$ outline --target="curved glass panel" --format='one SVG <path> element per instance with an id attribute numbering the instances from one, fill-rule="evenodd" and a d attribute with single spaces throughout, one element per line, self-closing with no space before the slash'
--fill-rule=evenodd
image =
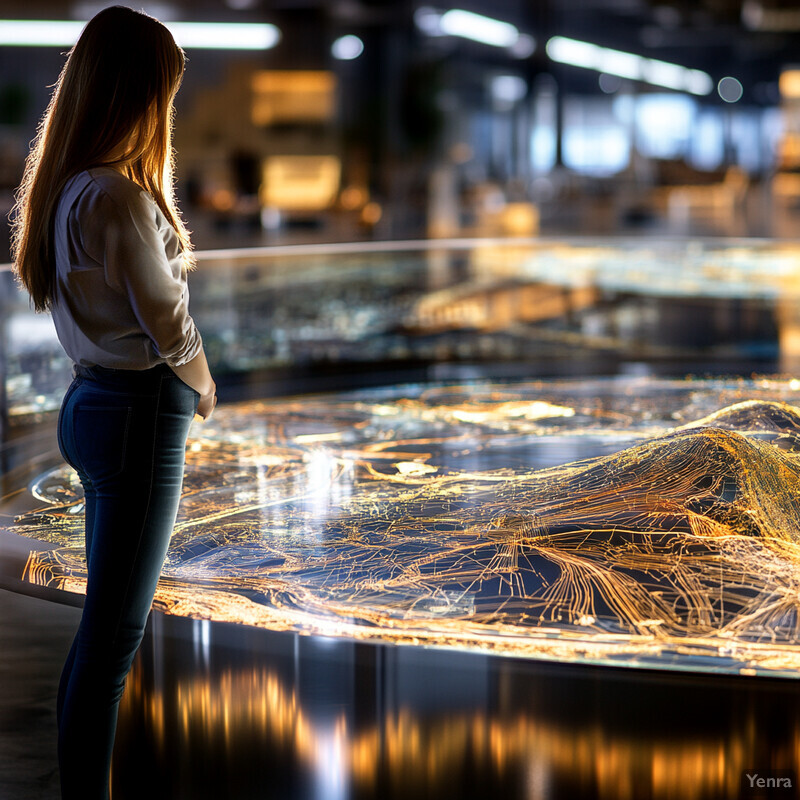
<path id="1" fill-rule="evenodd" d="M 407 381 L 602 374 L 647 370 L 661 375 L 765 373 L 794 370 L 800 363 L 800 245 L 789 242 L 717 240 L 512 240 L 506 239 L 293 246 L 199 253 L 200 268 L 191 276 L 191 311 L 202 330 L 211 363 L 223 386 L 248 387 L 247 396 Z M 48 316 L 33 314 L 7 268 L 0 269 L 0 412 L 13 424 L 57 407 L 71 368 L 57 342 Z"/>

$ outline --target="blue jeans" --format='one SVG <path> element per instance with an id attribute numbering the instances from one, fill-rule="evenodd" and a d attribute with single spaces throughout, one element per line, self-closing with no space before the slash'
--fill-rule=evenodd
<path id="1" fill-rule="evenodd" d="M 86 598 L 80 625 L 62 673 L 58 698 L 59 757 L 63 800 L 107 800 L 109 775 L 119 703 L 127 674 L 140 644 L 176 517 L 184 471 L 186 438 L 200 396 L 164 365 L 145 371 L 76 368 L 76 377 L 63 399 L 58 426 L 59 447 L 65 460 L 76 470 L 85 491 L 85 539 L 88 576 Z"/>

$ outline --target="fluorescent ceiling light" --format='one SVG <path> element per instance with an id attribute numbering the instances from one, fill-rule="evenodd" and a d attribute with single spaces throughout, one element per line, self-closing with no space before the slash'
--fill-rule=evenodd
<path id="1" fill-rule="evenodd" d="M 691 93 L 699 95 L 705 95 L 710 93 L 713 88 L 713 82 L 710 76 L 706 73 L 700 70 L 693 70 L 689 70 L 686 79 L 687 87 Z"/>
<path id="2" fill-rule="evenodd" d="M 552 37 L 546 45 L 547 54 L 553 61 L 583 68 L 591 69 L 607 74 L 699 95 L 709 94 L 714 86 L 711 77 L 703 71 L 688 69 L 679 65 L 648 58 L 564 37 Z"/>
<path id="3" fill-rule="evenodd" d="M 166 24 L 181 47 L 203 49 L 260 50 L 273 48 L 281 38 L 280 29 L 270 24 L 170 22 Z M 73 46 L 86 23 L 82 22 L 47 20 L 0 20 L 0 46 Z"/>
<path id="4" fill-rule="evenodd" d="M 444 34 L 462 37 L 490 45 L 501 47 L 511 47 L 516 43 L 519 37 L 519 31 L 514 25 L 471 12 L 458 9 L 453 9 L 444 13 L 439 20 L 439 26 Z"/>
<path id="5" fill-rule="evenodd" d="M 678 65 L 652 59 L 644 59 L 642 66 L 642 72 L 644 79 L 649 83 L 656 85 L 678 90 L 682 90 L 686 88 L 686 69 Z"/>
<path id="6" fill-rule="evenodd" d="M 9 46 L 70 45 L 74 44 L 85 24 L 84 22 L 38 20 L 34 21 L 24 20 L 0 20 L 0 45 Z"/>
<path id="7" fill-rule="evenodd" d="M 217 49 L 263 50 L 273 48 L 280 39 L 280 30 L 273 24 L 173 22 L 167 25 L 179 45 L 186 48 Z"/>
<path id="8" fill-rule="evenodd" d="M 602 71 L 612 75 L 633 79 L 638 79 L 641 73 L 641 67 L 640 60 L 638 56 L 620 51 L 602 48 L 597 48 L 599 63 L 602 67 Z"/>

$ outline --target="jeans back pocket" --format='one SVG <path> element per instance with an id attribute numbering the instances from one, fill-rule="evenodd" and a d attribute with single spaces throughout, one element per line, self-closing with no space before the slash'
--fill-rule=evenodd
<path id="1" fill-rule="evenodd" d="M 77 405 L 74 412 L 74 431 L 75 449 L 82 471 L 95 483 L 118 476 L 124 470 L 132 409 L 128 407 L 116 406 L 108 407 L 89 405 Z"/>

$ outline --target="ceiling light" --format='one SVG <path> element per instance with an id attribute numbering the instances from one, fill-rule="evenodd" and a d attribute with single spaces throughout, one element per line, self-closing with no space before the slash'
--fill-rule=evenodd
<path id="1" fill-rule="evenodd" d="M 462 37 L 485 44 L 501 47 L 511 47 L 516 43 L 519 37 L 519 31 L 514 25 L 471 12 L 459 9 L 453 9 L 444 13 L 439 20 L 439 24 L 443 33 L 450 35 Z"/>
<path id="2" fill-rule="evenodd" d="M 85 23 L 68 21 L 53 21 L 1 20 L 0 25 L 0 44 L 14 46 L 34 46 L 41 45 L 70 46 L 75 43 Z"/>
<path id="3" fill-rule="evenodd" d="M 687 88 L 690 93 L 698 95 L 705 95 L 710 93 L 713 88 L 713 82 L 710 76 L 706 73 L 700 70 L 687 70 L 686 81 Z"/>
<path id="4" fill-rule="evenodd" d="M 620 51 L 604 48 L 597 48 L 596 54 L 598 59 L 599 65 L 603 72 L 620 77 L 632 79 L 638 79 L 641 75 L 641 60 L 638 56 Z"/>
<path id="5" fill-rule="evenodd" d="M 418 28 L 424 33 L 429 36 L 440 36 L 444 35 L 440 24 L 442 14 L 433 8 L 425 6 L 417 9 L 414 13 L 414 21 Z"/>
<path id="6" fill-rule="evenodd" d="M 683 67 L 678 65 L 653 59 L 642 59 L 642 74 L 645 81 L 651 84 L 680 91 L 686 89 L 686 74 L 687 70 Z"/>
<path id="7" fill-rule="evenodd" d="M 557 36 L 550 39 L 546 46 L 547 55 L 554 61 L 583 68 L 596 70 L 607 74 L 699 95 L 709 94 L 713 88 L 713 82 L 709 75 L 699 70 L 688 69 L 679 65 L 648 58 L 564 37 Z"/>
<path id="8" fill-rule="evenodd" d="M 166 24 L 180 46 L 186 48 L 248 50 L 263 50 L 273 48 L 280 40 L 280 30 L 274 25 L 267 23 L 260 24 L 240 23 L 218 23 L 176 22 Z"/>
<path id="9" fill-rule="evenodd" d="M 170 22 L 166 24 L 180 46 L 189 49 L 265 50 L 275 46 L 280 39 L 281 33 L 276 26 L 268 24 L 222 23 Z M 82 22 L 47 20 L 0 20 L 0 46 L 73 46 L 86 23 Z"/>

